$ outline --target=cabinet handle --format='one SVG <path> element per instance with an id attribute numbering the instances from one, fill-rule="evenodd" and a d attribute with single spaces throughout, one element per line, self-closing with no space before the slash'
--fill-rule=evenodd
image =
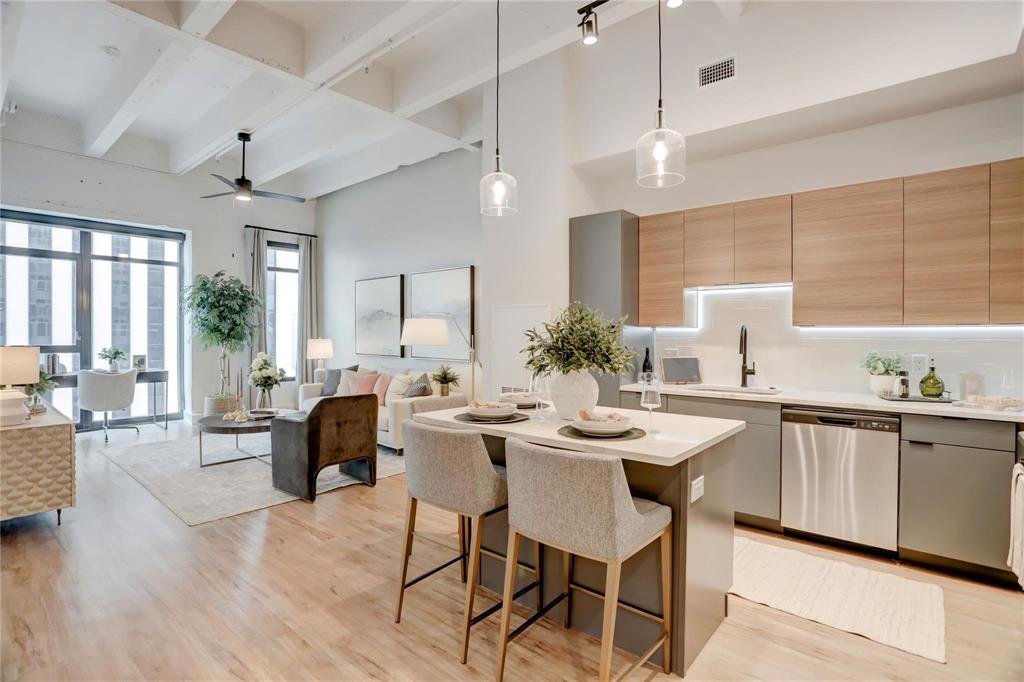
<path id="1" fill-rule="evenodd" d="M 907 442 L 911 444 L 924 446 L 931 447 L 935 444 L 931 442 L 920 441 L 916 440 L 908 440 Z"/>
<path id="2" fill-rule="evenodd" d="M 970 418 L 965 417 L 940 415 L 940 419 L 951 420 L 966 421 Z"/>

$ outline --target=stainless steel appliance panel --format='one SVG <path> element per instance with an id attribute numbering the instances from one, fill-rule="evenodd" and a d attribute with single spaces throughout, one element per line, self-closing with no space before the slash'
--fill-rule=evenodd
<path id="1" fill-rule="evenodd" d="M 891 417 L 807 410 L 785 409 L 782 415 L 782 484 L 781 522 L 784 527 L 889 550 L 897 550 L 899 475 L 899 420 Z"/>

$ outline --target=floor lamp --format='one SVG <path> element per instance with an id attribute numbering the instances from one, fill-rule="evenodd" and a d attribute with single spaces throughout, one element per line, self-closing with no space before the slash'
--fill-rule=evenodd
<path id="1" fill-rule="evenodd" d="M 470 400 L 475 399 L 475 371 L 477 366 L 482 368 L 482 364 L 478 360 L 472 334 L 467 335 L 452 315 L 448 313 L 425 313 L 432 317 L 408 318 L 404 321 L 400 343 L 404 346 L 449 346 L 450 340 L 448 321 L 450 320 L 468 346 L 471 377 L 471 387 Z"/>

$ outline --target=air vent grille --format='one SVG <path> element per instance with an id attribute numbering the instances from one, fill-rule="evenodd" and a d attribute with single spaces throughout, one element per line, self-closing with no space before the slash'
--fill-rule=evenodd
<path id="1" fill-rule="evenodd" d="M 699 67 L 698 72 L 698 87 L 704 87 L 732 78 L 736 75 L 736 68 L 735 57 L 729 57 L 719 61 Z"/>

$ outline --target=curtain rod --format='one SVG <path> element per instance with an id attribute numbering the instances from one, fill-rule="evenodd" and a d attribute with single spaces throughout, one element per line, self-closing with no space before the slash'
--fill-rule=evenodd
<path id="1" fill-rule="evenodd" d="M 305 236 L 313 238 L 318 238 L 318 235 L 288 231 L 280 229 L 269 228 L 248 224 L 244 226 L 247 229 L 257 229 L 271 232 L 287 234 L 298 236 Z"/>

